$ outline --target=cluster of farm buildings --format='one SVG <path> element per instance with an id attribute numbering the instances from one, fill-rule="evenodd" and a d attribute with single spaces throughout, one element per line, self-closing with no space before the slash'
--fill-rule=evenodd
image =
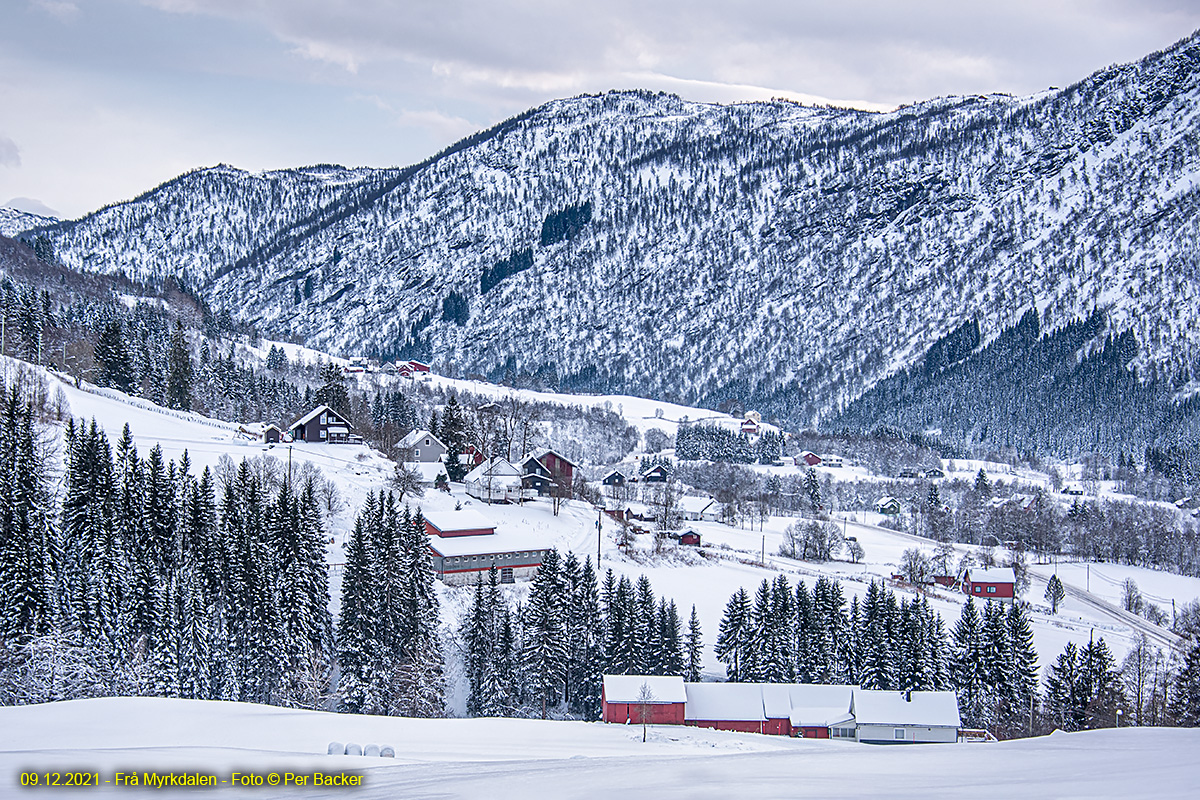
<path id="1" fill-rule="evenodd" d="M 608 723 L 627 724 L 686 725 L 720 730 L 823 739 L 837 739 L 877 744 L 952 743 L 977 732 L 962 732 L 956 694 L 952 691 L 892 691 L 868 690 L 849 685 L 741 683 L 692 683 L 675 676 L 604 675 L 602 693 L 602 720 Z"/>

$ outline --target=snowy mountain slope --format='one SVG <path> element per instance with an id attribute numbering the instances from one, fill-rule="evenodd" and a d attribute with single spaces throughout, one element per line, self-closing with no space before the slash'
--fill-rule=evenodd
<path id="1" fill-rule="evenodd" d="M 637 726 L 513 719 L 434 720 L 331 714 L 234 703 L 147 698 L 113 698 L 0 709 L 0 764 L 15 787 L 22 771 L 69 770 L 99 772 L 103 796 L 144 794 L 146 787 L 119 789 L 107 784 L 117 772 L 202 772 L 227 781 L 234 770 L 263 775 L 263 785 L 245 789 L 216 784 L 215 797 L 394 797 L 493 798 L 650 796 L 658 798 L 743 797 L 752 785 L 755 796 L 777 797 L 920 798 L 965 796 L 985 785 L 995 796 L 1191 797 L 1200 772 L 1192 755 L 1200 742 L 1195 730 L 1154 728 L 1093 731 L 982 745 L 932 745 L 910 748 L 890 748 L 827 740 L 796 739 L 671 726 L 651 726 L 646 744 Z M 265 776 L 287 772 L 307 774 L 353 771 L 363 776 L 362 788 L 271 786 Z M 329 741 L 393 744 L 397 758 L 323 755 Z M 195 790 L 154 790 L 154 796 L 194 796 Z"/>
<path id="2" fill-rule="evenodd" d="M 52 225 L 58 222 L 56 219 L 18 210 L 8 207 L 0 207 L 0 236 L 13 237 L 22 232 L 36 227 Z"/>
<path id="3" fill-rule="evenodd" d="M 61 256 L 73 265 L 158 276 L 185 267 L 212 302 L 272 330 L 331 350 L 428 356 L 447 374 L 506 376 L 530 385 L 642 394 L 696 405 L 736 399 L 801 423 L 838 408 L 883 377 L 919 359 L 934 342 L 966 320 L 978 320 L 985 343 L 1035 304 L 1052 330 L 1099 307 L 1108 309 L 1111 329 L 1132 331 L 1140 349 L 1132 360 L 1154 374 L 1189 377 L 1200 340 L 1196 253 L 1200 39 L 1194 36 L 1134 64 L 1106 69 L 1066 89 L 1020 99 L 1001 96 L 938 99 L 885 114 L 802 107 L 785 102 L 714 106 L 641 91 L 550 102 L 402 173 L 355 173 L 358 181 L 313 193 L 307 170 L 238 179 L 280 187 L 279 217 L 264 188 L 254 215 L 235 182 L 218 192 L 191 187 L 207 175 L 196 172 L 137 200 L 49 230 Z"/>

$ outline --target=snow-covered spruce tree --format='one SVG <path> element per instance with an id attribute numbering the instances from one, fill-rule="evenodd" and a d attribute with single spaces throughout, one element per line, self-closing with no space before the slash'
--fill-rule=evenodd
<path id="1" fill-rule="evenodd" d="M 860 685 L 866 689 L 890 689 L 895 688 L 893 637 L 894 619 L 898 614 L 894 597 L 882 584 L 872 581 L 869 585 L 864 601 L 858 641 L 862 661 L 859 676 Z"/>
<path id="2" fill-rule="evenodd" d="M 610 674 L 634 674 L 636 661 L 633 649 L 632 623 L 633 603 L 633 587 L 627 576 L 622 575 L 619 579 L 615 579 L 611 568 L 606 575 L 604 592 L 605 600 L 605 644 L 606 664 L 605 671 Z"/>
<path id="3" fill-rule="evenodd" d="M 1032 714 L 1038 695 L 1037 655 L 1028 613 L 1019 603 L 1013 603 L 1008 612 L 1006 621 L 1011 652 L 1012 671 L 1010 693 L 1011 709 L 1005 721 L 1005 730 L 1011 737 L 1023 732 L 1032 735 Z"/>
<path id="4" fill-rule="evenodd" d="M 551 549 L 546 554 L 533 579 L 528 601 L 523 610 L 523 623 L 524 639 L 521 660 L 525 681 L 531 692 L 534 705 L 540 708 L 542 719 L 547 717 L 548 709 L 557 703 L 561 695 L 567 659 L 564 598 L 557 550 Z"/>
<path id="5" fill-rule="evenodd" d="M 632 606 L 629 611 L 630 624 L 631 648 L 635 659 L 632 668 L 633 674 L 653 674 L 658 661 L 656 644 L 657 628 L 655 623 L 656 603 L 652 585 L 648 577 L 643 574 L 637 580 L 632 600 Z"/>
<path id="6" fill-rule="evenodd" d="M 1064 731 L 1072 731 L 1081 730 L 1084 725 L 1084 704 L 1079 695 L 1080 684 L 1078 651 L 1074 642 L 1068 642 L 1063 651 L 1050 668 L 1047 675 L 1043 706 L 1044 713 L 1052 725 Z"/>
<path id="7" fill-rule="evenodd" d="M 45 467 L 38 453 L 33 430 L 34 408 L 23 397 L 19 385 L 6 389 L 0 421 L 0 515 L 0 642 L 19 643 L 50 632 L 55 621 L 53 588 L 54 558 L 51 547 L 52 521 L 50 506 L 51 498 L 45 475 Z"/>
<path id="8" fill-rule="evenodd" d="M 86 428 L 81 424 L 74 434 L 67 435 L 60 546 L 63 554 L 60 588 L 62 623 L 78 635 L 80 643 L 105 643 L 111 652 L 122 639 L 120 618 L 123 599 L 124 550 L 116 532 L 115 513 L 115 484 L 111 451 L 106 437 L 94 419 Z"/>
<path id="9" fill-rule="evenodd" d="M 484 679 L 492 659 L 496 633 L 495 627 L 496 615 L 491 605 L 492 596 L 485 587 L 483 576 L 478 573 L 472 604 L 468 611 L 460 634 L 465 648 L 465 669 L 469 690 L 466 707 L 470 716 L 483 716 L 482 710 L 488 701 Z M 489 572 L 489 578 L 495 570 L 494 566 Z"/>
<path id="10" fill-rule="evenodd" d="M 110 387 L 127 392 L 134 389 L 134 370 L 120 321 L 112 321 L 105 326 L 98 339 L 94 351 L 94 357 L 99 369 L 97 383 L 102 386 Z"/>
<path id="11" fill-rule="evenodd" d="M 667 675 L 682 675 L 685 667 L 682 640 L 681 622 L 675 602 L 662 598 L 660 602 L 657 616 L 658 632 L 657 640 L 660 656 L 658 666 L 658 674 Z"/>
<path id="12" fill-rule="evenodd" d="M 720 624 L 718 636 L 715 647 L 715 654 L 718 660 L 726 665 L 727 677 L 729 681 L 744 681 L 742 668 L 750 634 L 751 619 L 750 599 L 744 588 L 740 588 L 731 597 L 727 604 Z"/>
<path id="13" fill-rule="evenodd" d="M 986 676 L 988 715 L 993 729 L 1002 733 L 1018 705 L 1015 693 L 1015 666 L 1007 619 L 1002 605 L 998 602 L 988 600 L 983 611 L 984 671 Z"/>
<path id="14" fill-rule="evenodd" d="M 1082 649 L 1079 656 L 1079 685 L 1077 694 L 1082 703 L 1085 729 L 1115 727 L 1117 723 L 1116 710 L 1127 705 L 1118 669 L 1103 637 L 1098 637 Z"/>
<path id="15" fill-rule="evenodd" d="M 186 411 L 191 410 L 194 368 L 181 320 L 177 320 L 170 342 L 167 355 L 167 372 L 165 392 L 166 406 Z"/>
<path id="16" fill-rule="evenodd" d="M 589 556 L 585 560 L 579 572 L 577 584 L 572 588 L 568 624 L 568 637 L 570 652 L 571 674 L 569 680 L 571 686 L 570 707 L 571 712 L 588 720 L 598 719 L 601 711 L 601 695 L 604 660 L 604 633 L 596 575 Z"/>
<path id="17" fill-rule="evenodd" d="M 986 726 L 991 720 L 989 713 L 989 689 L 983 625 L 973 598 L 969 598 L 952 633 L 952 646 L 950 660 L 951 681 L 958 695 L 959 707 L 964 726 L 976 728 Z"/>
<path id="18" fill-rule="evenodd" d="M 429 548 L 424 519 L 419 509 L 413 514 L 406 505 L 399 529 L 403 559 L 402 585 L 404 608 L 407 623 L 400 646 L 400 660 L 391 668 L 390 679 L 393 715 L 432 717 L 444 715 L 444 674 L 441 636 L 439 630 L 439 605 L 434 584 L 436 577 Z"/>
<path id="19" fill-rule="evenodd" d="M 371 548 L 371 533 L 367 528 L 369 519 L 375 515 L 375 495 L 369 494 L 356 522 L 348 544 L 343 577 L 341 611 L 337 629 L 337 655 L 340 668 L 340 710 L 352 713 L 383 713 L 384 707 L 378 664 L 382 644 L 377 641 L 379 597 Z"/>
<path id="20" fill-rule="evenodd" d="M 797 628 L 797 616 L 794 598 L 786 577 L 781 574 L 772 582 L 771 595 L 769 634 L 766 650 L 768 665 L 765 673 L 770 680 L 782 682 L 794 682 L 796 673 L 795 649 L 791 632 Z"/>
<path id="21" fill-rule="evenodd" d="M 1065 598 L 1065 588 L 1056 574 L 1052 574 L 1047 582 L 1047 586 L 1044 597 L 1051 605 L 1051 610 L 1052 614 L 1056 614 L 1060 605 Z"/>
<path id="22" fill-rule="evenodd" d="M 685 682 L 699 682 L 702 676 L 703 660 L 703 640 L 701 624 L 694 604 L 689 618 L 688 629 L 685 640 L 685 649 L 687 661 L 684 674 Z"/>
<path id="23" fill-rule="evenodd" d="M 1200 642 L 1193 641 L 1183 656 L 1182 662 L 1172 681 L 1172 697 L 1170 703 L 1170 712 L 1173 723 L 1181 727 L 1200 727 Z"/>
<path id="24" fill-rule="evenodd" d="M 750 612 L 749 622 L 747 628 L 747 640 L 741 663 L 741 680 L 749 682 L 770 681 L 769 675 L 777 671 L 771 661 L 772 618 L 771 613 L 771 583 L 765 578 L 757 589 Z"/>
<path id="25" fill-rule="evenodd" d="M 794 601 L 795 612 L 795 624 L 792 642 L 795 651 L 792 658 L 795 680 L 804 683 L 819 683 L 818 676 L 822 671 L 829 646 L 829 631 L 818 626 L 813 598 L 803 580 L 797 582 Z"/>

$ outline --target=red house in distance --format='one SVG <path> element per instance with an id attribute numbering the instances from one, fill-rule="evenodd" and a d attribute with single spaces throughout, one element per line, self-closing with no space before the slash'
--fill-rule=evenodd
<path id="1" fill-rule="evenodd" d="M 968 595 L 985 600 L 998 600 L 1011 603 L 1015 598 L 1015 575 L 1011 566 L 1002 568 L 970 568 L 964 571 L 963 590 Z"/>

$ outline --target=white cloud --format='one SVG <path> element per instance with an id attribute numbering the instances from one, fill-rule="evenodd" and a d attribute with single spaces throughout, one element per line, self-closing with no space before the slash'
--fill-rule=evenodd
<path id="1" fill-rule="evenodd" d="M 80 11 L 79 7 L 73 2 L 66 0 L 32 0 L 32 5 L 36 8 L 50 15 L 63 22 L 67 22 L 74 19 L 79 15 Z"/>

